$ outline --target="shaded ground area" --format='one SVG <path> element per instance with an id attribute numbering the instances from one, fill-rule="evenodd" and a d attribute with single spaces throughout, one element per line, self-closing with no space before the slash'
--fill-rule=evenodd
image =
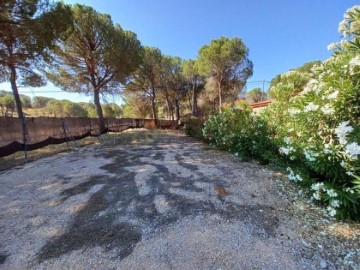
<path id="1" fill-rule="evenodd" d="M 337 260 L 313 245 L 322 245 L 322 249 L 337 242 L 320 242 L 310 231 L 321 231 L 325 228 L 306 227 L 305 220 L 300 220 L 294 209 L 294 200 L 285 195 L 279 175 L 252 162 L 242 163 L 230 155 L 215 151 L 205 151 L 202 144 L 178 133 L 168 133 L 147 142 L 122 145 L 116 144 L 86 147 L 79 152 L 66 153 L 31 163 L 19 169 L 6 171 L 0 174 L 0 268 L 7 269 L 205 269 L 335 269 L 340 265 L 345 269 L 356 269 L 357 246 L 347 245 L 348 249 L 335 254 L 343 254 L 342 262 Z M 312 222 L 311 226 L 326 226 L 326 220 L 319 225 Z"/>

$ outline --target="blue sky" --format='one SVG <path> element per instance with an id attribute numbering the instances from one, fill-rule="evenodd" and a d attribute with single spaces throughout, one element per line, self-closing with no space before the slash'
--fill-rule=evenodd
<path id="1" fill-rule="evenodd" d="M 198 50 L 212 40 L 224 36 L 241 38 L 250 50 L 249 58 L 254 62 L 254 75 L 247 81 L 251 82 L 264 80 L 269 81 L 276 75 L 287 71 L 309 61 L 327 59 L 331 54 L 327 49 L 327 44 L 340 40 L 340 35 L 337 31 L 338 25 L 347 9 L 359 3 L 358 1 L 346 0 L 224 0 L 183 0 L 179 1 L 169 0 L 76 0 L 67 0 L 63 2 L 71 4 L 78 3 L 91 6 L 100 12 L 110 14 L 114 22 L 120 24 L 124 29 L 134 31 L 143 45 L 158 47 L 165 54 L 179 56 L 184 59 L 196 58 Z M 60 90 L 50 85 L 41 89 L 23 89 L 19 92 L 30 93 L 57 98 L 67 98 L 76 101 L 89 101 L 91 98 L 76 94 L 56 93 L 50 93 L 42 91 L 58 91 Z M 262 83 L 248 83 L 248 91 L 254 87 L 262 87 Z M 122 99 L 109 97 L 107 101 L 114 101 L 118 102 Z M 10 89 L 5 85 L 0 85 L 0 89 Z"/>

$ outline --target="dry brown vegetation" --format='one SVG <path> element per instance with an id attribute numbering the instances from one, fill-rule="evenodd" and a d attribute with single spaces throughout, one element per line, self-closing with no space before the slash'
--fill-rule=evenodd
<path id="1" fill-rule="evenodd" d="M 75 142 L 81 147 L 92 144 L 97 144 L 101 143 L 107 146 L 112 145 L 117 145 L 133 143 L 150 143 L 160 138 L 163 131 L 155 130 L 133 130 L 129 129 L 120 133 L 111 133 L 102 135 L 100 138 L 90 137 L 85 138 L 81 140 Z M 27 152 L 27 162 L 30 162 L 54 155 L 62 152 L 71 151 L 76 151 L 76 146 L 74 142 L 70 141 L 71 142 L 55 145 L 51 145 L 32 151 Z M 0 158 L 0 171 L 2 171 L 18 166 L 22 165 L 26 163 L 25 156 L 25 152 L 18 152 L 14 154 L 6 157 Z"/>

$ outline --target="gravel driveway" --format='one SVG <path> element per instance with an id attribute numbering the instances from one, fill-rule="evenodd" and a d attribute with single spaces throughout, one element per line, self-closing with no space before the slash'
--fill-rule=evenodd
<path id="1" fill-rule="evenodd" d="M 84 147 L 78 152 L 64 153 L 30 163 L 22 167 L 0 173 L 0 269 L 273 269 L 335 269 L 341 264 L 341 269 L 357 269 L 356 246 L 348 245 L 346 250 L 339 251 L 341 261 L 325 252 L 326 245 L 339 245 L 350 239 L 331 240 L 317 240 L 314 231 L 319 232 L 335 224 L 325 220 L 317 229 L 305 226 L 300 214 L 296 214 L 299 209 L 298 202 L 288 197 L 279 175 L 253 162 L 241 162 L 233 156 L 213 150 L 204 150 L 203 144 L 178 133 L 168 133 L 152 144 L 133 144 L 109 146 L 101 145 Z M 350 263 L 345 260 L 353 252 Z"/>

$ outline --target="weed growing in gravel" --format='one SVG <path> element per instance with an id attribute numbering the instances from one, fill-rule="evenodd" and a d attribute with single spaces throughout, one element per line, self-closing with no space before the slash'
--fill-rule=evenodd
<path id="1" fill-rule="evenodd" d="M 68 151 L 76 151 L 76 146 L 73 142 L 69 142 L 68 145 L 65 143 L 54 145 L 49 145 L 45 147 L 35 150 L 27 152 L 28 162 L 30 162 L 60 153 Z M 25 163 L 25 157 L 24 152 L 18 152 L 6 157 L 0 158 L 0 171 L 2 171 L 14 167 L 22 165 Z M 90 137 L 77 141 L 77 143 L 80 147 L 96 143 L 98 143 L 98 139 Z"/>

